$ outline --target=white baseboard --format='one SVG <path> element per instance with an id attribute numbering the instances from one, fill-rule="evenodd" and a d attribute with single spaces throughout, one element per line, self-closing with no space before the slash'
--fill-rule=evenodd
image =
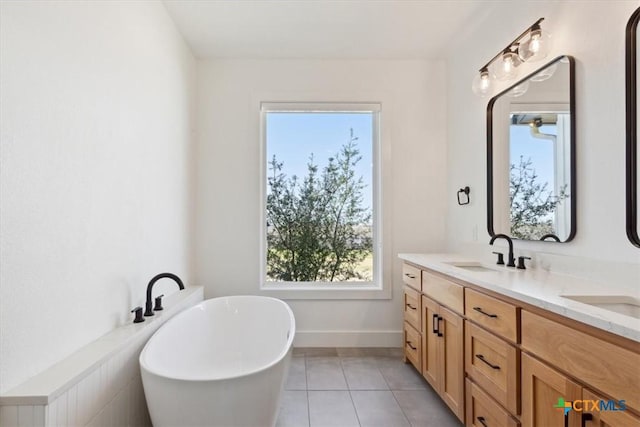
<path id="1" fill-rule="evenodd" d="M 296 331 L 294 342 L 294 347 L 394 347 L 398 348 L 402 346 L 403 331 Z"/>

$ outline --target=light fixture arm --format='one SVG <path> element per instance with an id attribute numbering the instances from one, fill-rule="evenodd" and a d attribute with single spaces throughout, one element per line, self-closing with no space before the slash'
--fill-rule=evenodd
<path id="1" fill-rule="evenodd" d="M 484 70 L 488 70 L 489 66 L 499 57 L 503 55 L 506 52 L 513 52 L 513 47 L 518 45 L 519 42 L 531 31 L 537 28 L 538 29 L 540 28 L 540 24 L 544 19 L 544 17 L 540 18 L 534 23 L 530 26 L 517 37 L 510 43 L 483 66 L 478 70 L 481 72 Z"/>

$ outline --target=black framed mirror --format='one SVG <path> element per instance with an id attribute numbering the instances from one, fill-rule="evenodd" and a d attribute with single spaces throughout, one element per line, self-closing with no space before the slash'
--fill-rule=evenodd
<path id="1" fill-rule="evenodd" d="M 568 242 L 575 236 L 576 228 L 575 99 L 574 59 L 569 56 L 560 56 L 491 99 L 487 107 L 487 205 L 488 231 L 491 236 L 502 233 L 518 239 L 557 242 Z"/>
<path id="2" fill-rule="evenodd" d="M 638 78 L 637 67 L 639 42 L 637 29 L 640 18 L 640 7 L 632 15 L 628 22 L 626 30 L 626 230 L 628 238 L 635 246 L 640 247 L 640 226 L 638 201 L 639 197 L 638 192 L 640 188 L 638 169 L 640 163 L 638 145 Z"/>

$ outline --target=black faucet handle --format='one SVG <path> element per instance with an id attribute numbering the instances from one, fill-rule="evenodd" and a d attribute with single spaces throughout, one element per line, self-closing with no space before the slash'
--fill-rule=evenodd
<path id="1" fill-rule="evenodd" d="M 531 257 L 521 256 L 518 257 L 518 261 L 517 268 L 520 269 L 526 269 L 525 263 L 525 259 L 531 260 Z"/>
<path id="2" fill-rule="evenodd" d="M 162 299 L 164 296 L 164 294 L 161 295 L 156 297 L 155 300 L 155 305 L 153 310 L 155 311 L 159 311 L 163 310 L 162 303 Z"/>
<path id="3" fill-rule="evenodd" d="M 504 265 L 504 257 L 503 253 L 497 252 L 492 252 L 492 253 L 497 255 L 498 257 L 496 264 L 499 265 Z"/>
<path id="4" fill-rule="evenodd" d="M 145 321 L 144 317 L 143 316 L 143 311 L 142 307 L 139 306 L 130 311 L 133 313 L 135 313 L 135 318 L 133 321 L 133 323 L 140 323 Z"/>

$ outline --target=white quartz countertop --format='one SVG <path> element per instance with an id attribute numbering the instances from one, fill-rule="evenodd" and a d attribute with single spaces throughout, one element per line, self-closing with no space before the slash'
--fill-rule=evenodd
<path id="1" fill-rule="evenodd" d="M 562 297 L 565 295 L 596 296 L 625 296 L 640 300 L 640 286 L 628 287 L 620 287 L 610 283 L 602 283 L 536 269 L 520 270 L 492 264 L 487 264 L 458 254 L 430 254 L 402 253 L 397 256 L 403 260 L 450 276 L 455 278 L 520 301 L 635 341 L 640 343 L 640 319 Z M 449 263 L 477 263 L 491 270 L 489 271 L 472 271 L 457 267 Z"/>

